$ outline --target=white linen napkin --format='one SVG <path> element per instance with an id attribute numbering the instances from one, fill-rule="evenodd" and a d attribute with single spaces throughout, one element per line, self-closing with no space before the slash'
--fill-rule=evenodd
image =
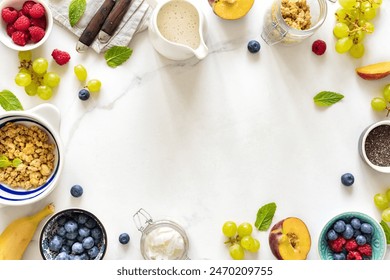
<path id="1" fill-rule="evenodd" d="M 103 52 L 113 46 L 128 46 L 131 40 L 135 34 L 144 30 L 147 28 L 148 23 L 152 10 L 152 8 L 146 0 L 133 0 L 128 10 L 114 34 L 108 42 L 103 44 L 99 42 L 96 38 L 89 48 L 91 48 L 98 53 Z M 84 14 L 78 23 L 73 27 L 70 26 L 68 15 L 68 11 L 70 0 L 48 0 L 49 7 L 50 7 L 53 14 L 53 18 L 56 23 L 71 31 L 73 33 L 79 38 L 91 19 L 105 0 L 87 0 L 87 6 Z"/>

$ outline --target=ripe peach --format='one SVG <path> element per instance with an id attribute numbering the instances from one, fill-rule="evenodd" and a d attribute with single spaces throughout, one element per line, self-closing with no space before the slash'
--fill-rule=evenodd
<path id="1" fill-rule="evenodd" d="M 390 62 L 378 62 L 380 63 L 371 64 L 356 68 L 356 73 L 362 78 L 366 80 L 377 80 L 385 77 L 389 75 L 390 75 Z"/>
<path id="2" fill-rule="evenodd" d="M 224 19 L 231 20 L 237 19 L 241 18 L 247 14 L 252 7 L 254 2 L 254 0 L 208 0 L 211 7 L 216 15 Z"/>

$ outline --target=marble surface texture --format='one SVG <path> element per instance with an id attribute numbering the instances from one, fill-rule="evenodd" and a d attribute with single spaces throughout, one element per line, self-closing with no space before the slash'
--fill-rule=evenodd
<path id="1" fill-rule="evenodd" d="M 107 66 L 103 56 L 92 51 L 80 54 L 75 51 L 76 37 L 56 24 L 47 43 L 33 52 L 34 57 L 43 56 L 49 59 L 51 69 L 62 76 L 61 84 L 49 103 L 56 105 L 61 112 L 60 134 L 65 148 L 65 164 L 59 184 L 49 196 L 34 204 L 21 207 L 5 207 L 0 209 L 0 231 L 15 218 L 33 213 L 48 202 L 54 202 L 57 211 L 75 207 L 85 209 L 95 214 L 106 227 L 108 238 L 107 260 L 142 260 L 139 243 L 141 236 L 133 221 L 133 214 L 140 208 L 146 209 L 155 220 L 169 218 L 184 226 L 190 241 L 189 258 L 194 259 L 230 259 L 221 231 L 222 224 L 227 220 L 255 222 L 258 207 L 270 202 L 278 204 L 273 223 L 290 216 L 300 217 L 307 225 L 313 238 L 308 260 L 318 260 L 317 240 L 322 228 L 329 219 L 343 211 L 361 211 L 380 220 L 380 213 L 373 204 L 373 195 L 390 187 L 390 175 L 378 173 L 364 163 L 358 154 L 358 137 L 367 126 L 385 118 L 385 113 L 374 112 L 370 107 L 370 102 L 390 80 L 364 81 L 355 74 L 354 67 L 389 60 L 390 31 L 388 27 L 390 15 L 390 1 L 384 1 L 379 15 L 375 20 L 376 31 L 365 39 L 366 53 L 360 60 L 335 53 L 332 31 L 335 21 L 333 14 L 339 4 L 328 2 L 328 15 L 324 24 L 312 37 L 294 47 L 268 46 L 260 37 L 264 14 L 271 4 L 271 0 L 256 0 L 252 9 L 244 18 L 234 21 L 222 20 L 215 15 L 206 0 L 198 2 L 203 10 L 208 24 L 205 40 L 210 52 L 201 62 L 195 58 L 184 61 L 175 61 L 164 58 L 153 49 L 146 31 L 137 35 L 132 41 L 133 55 L 126 63 L 114 69 Z M 42 103 L 37 97 L 29 97 L 13 81 L 18 69 L 17 53 L 0 44 L 0 89 L 9 89 L 17 95 L 26 110 Z M 79 101 L 77 93 L 81 86 L 73 74 L 73 66 L 80 63 L 87 68 L 90 77 L 102 80 L 102 90 L 86 102 Z M 319 108 L 313 102 L 313 96 L 323 90 L 335 91 L 346 95 L 342 101 L 328 108 Z M 253 235 L 260 240 L 261 248 L 258 254 L 248 255 L 247 259 L 274 259 L 268 244 L 268 233 L 255 230 Z M 24 256 L 24 260 L 41 259 L 38 242 L 42 222 Z M 49 57 L 54 48 L 68 51 L 72 57 L 68 65 L 60 67 Z M 317 39 L 324 39 L 329 48 L 323 56 L 313 55 L 310 44 Z M 341 185 L 340 176 L 347 171 L 355 175 L 355 184 L 349 188 Z M 247 51 L 247 42 L 252 39 L 259 40 L 262 46 L 260 53 L 252 54 Z M 79 199 L 70 196 L 70 187 L 75 184 L 83 185 L 85 193 Z M 129 233 L 132 241 L 124 247 L 117 238 L 121 232 Z"/>

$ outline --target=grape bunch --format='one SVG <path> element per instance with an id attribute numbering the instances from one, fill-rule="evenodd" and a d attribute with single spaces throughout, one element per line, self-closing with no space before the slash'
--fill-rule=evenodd
<path id="1" fill-rule="evenodd" d="M 382 95 L 384 97 L 374 97 L 371 101 L 371 106 L 374 111 L 382 111 L 387 110 L 387 117 L 390 113 L 390 106 L 388 106 L 388 102 L 390 102 L 390 84 L 388 84 L 383 88 Z"/>
<path id="2" fill-rule="evenodd" d="M 232 259 L 237 260 L 241 260 L 245 258 L 245 250 L 253 253 L 257 252 L 260 248 L 260 242 L 256 239 L 251 236 L 253 229 L 252 225 L 247 222 L 242 223 L 237 227 L 236 223 L 232 221 L 228 221 L 223 224 L 222 229 L 222 233 L 229 239 L 224 243 L 229 245 L 229 252 Z"/>
<path id="3" fill-rule="evenodd" d="M 84 101 L 88 100 L 90 96 L 90 92 L 96 92 L 100 91 L 101 87 L 101 81 L 96 79 L 94 79 L 87 81 L 87 78 L 88 74 L 87 70 L 86 69 L 83 65 L 79 64 L 75 66 L 74 67 L 74 73 L 79 81 L 83 82 L 88 81 L 86 82 L 86 83 L 85 87 L 80 90 L 78 94 L 80 100 Z"/>
<path id="4" fill-rule="evenodd" d="M 37 96 L 44 100 L 49 100 L 53 95 L 53 89 L 59 86 L 60 81 L 60 77 L 57 73 L 48 71 L 48 63 L 47 59 L 41 57 L 33 60 L 31 51 L 22 51 L 18 53 L 19 63 L 20 61 L 19 71 L 15 77 L 15 83 L 19 86 L 24 87 L 25 91 L 29 96 L 39 95 Z"/>
<path id="5" fill-rule="evenodd" d="M 335 46 L 336 51 L 339 53 L 344 53 L 349 52 L 350 55 L 355 58 L 359 58 L 364 55 L 365 49 L 363 42 L 366 34 L 370 34 L 374 32 L 374 25 L 371 21 L 376 17 L 377 11 L 382 3 L 382 0 L 339 0 L 340 7 L 336 12 L 336 23 L 333 29 L 333 33 L 337 40 Z"/>
<path id="6" fill-rule="evenodd" d="M 381 214 L 382 220 L 386 222 L 390 222 L 390 188 L 383 193 L 378 193 L 374 195 L 374 203 L 377 208 L 382 211 Z"/>

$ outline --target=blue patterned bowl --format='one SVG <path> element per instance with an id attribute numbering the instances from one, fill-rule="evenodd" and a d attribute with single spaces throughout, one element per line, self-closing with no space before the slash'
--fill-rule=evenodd
<path id="1" fill-rule="evenodd" d="M 372 239 L 370 243 L 372 250 L 372 255 L 370 259 L 375 260 L 382 260 L 384 257 L 386 252 L 387 246 L 385 234 L 380 224 L 376 220 L 369 216 L 363 213 L 357 212 L 344 212 L 334 217 L 329 221 L 325 225 L 320 234 L 318 242 L 318 249 L 321 260 L 333 260 L 333 253 L 328 244 L 327 232 L 332 228 L 334 223 L 338 220 L 343 220 L 348 224 L 352 218 L 358 218 L 362 222 L 370 224 L 373 228 Z"/>

